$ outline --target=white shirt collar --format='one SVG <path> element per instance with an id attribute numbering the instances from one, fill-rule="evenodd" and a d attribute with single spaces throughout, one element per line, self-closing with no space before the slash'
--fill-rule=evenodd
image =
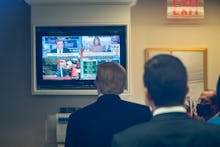
<path id="1" fill-rule="evenodd" d="M 213 117 L 216 117 L 220 116 L 220 112 L 216 113 Z"/>
<path id="2" fill-rule="evenodd" d="M 179 112 L 181 112 L 186 113 L 186 109 L 182 106 L 173 106 L 169 107 L 160 107 L 155 110 L 154 109 L 153 116 L 166 113 Z"/>
<path id="3" fill-rule="evenodd" d="M 98 98 L 104 95 L 101 93 L 99 95 L 98 93 Z"/>

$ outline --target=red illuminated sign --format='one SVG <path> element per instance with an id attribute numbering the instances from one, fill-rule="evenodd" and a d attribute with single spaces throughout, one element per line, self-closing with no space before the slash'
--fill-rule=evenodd
<path id="1" fill-rule="evenodd" d="M 204 4 L 203 0 L 167 0 L 167 18 L 204 18 Z"/>

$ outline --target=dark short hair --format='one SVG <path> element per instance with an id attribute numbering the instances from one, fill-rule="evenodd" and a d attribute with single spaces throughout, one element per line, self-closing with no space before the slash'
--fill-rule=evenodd
<path id="1" fill-rule="evenodd" d="M 97 72 L 96 81 L 95 79 L 96 86 L 98 90 L 99 91 L 103 94 L 117 94 L 115 95 L 121 94 L 124 90 L 126 86 L 126 71 L 120 64 L 113 62 L 104 62 L 106 63 L 99 64 L 97 67 Z"/>
<path id="2" fill-rule="evenodd" d="M 217 105 L 218 101 L 217 96 L 215 93 L 214 95 L 210 97 L 211 103 L 213 105 Z"/>
<path id="3" fill-rule="evenodd" d="M 185 67 L 182 62 L 178 58 L 171 55 L 161 54 L 153 57 L 147 62 L 145 63 L 144 80 L 144 86 L 147 87 L 149 93 L 155 105 L 160 107 L 163 106 L 170 106 L 183 105 L 184 103 L 185 96 L 187 92 L 187 72 Z"/>
<path id="4" fill-rule="evenodd" d="M 217 83 L 217 89 L 216 87 L 217 91 L 217 98 L 218 108 L 220 111 L 220 75 Z"/>

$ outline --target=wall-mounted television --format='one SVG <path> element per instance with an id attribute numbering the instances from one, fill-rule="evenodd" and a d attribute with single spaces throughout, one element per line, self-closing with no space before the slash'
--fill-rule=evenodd
<path id="1" fill-rule="evenodd" d="M 127 25 L 114 25 L 112 26 L 39 26 L 35 27 L 34 32 L 33 51 L 32 58 L 33 56 L 33 63 L 32 94 L 72 94 L 73 91 L 78 91 L 74 93 L 81 95 L 85 94 L 86 95 L 93 93 L 87 91 L 95 91 L 96 88 L 94 82 L 96 75 L 96 66 L 101 63 L 108 62 L 116 62 L 120 64 L 127 69 Z"/>

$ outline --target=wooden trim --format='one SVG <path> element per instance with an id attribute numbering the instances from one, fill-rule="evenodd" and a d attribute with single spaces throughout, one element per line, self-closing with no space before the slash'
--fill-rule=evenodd
<path id="1" fill-rule="evenodd" d="M 150 52 L 161 52 L 161 53 L 169 51 L 171 52 L 176 51 L 174 52 L 184 51 L 188 52 L 189 51 L 198 52 L 196 51 L 200 52 L 203 52 L 203 71 L 204 75 L 203 73 L 204 80 L 203 78 L 204 82 L 204 89 L 207 89 L 208 78 L 206 77 L 208 77 L 207 66 L 207 48 L 146 48 L 145 51 L 145 61 L 149 60 L 150 56 Z"/>

